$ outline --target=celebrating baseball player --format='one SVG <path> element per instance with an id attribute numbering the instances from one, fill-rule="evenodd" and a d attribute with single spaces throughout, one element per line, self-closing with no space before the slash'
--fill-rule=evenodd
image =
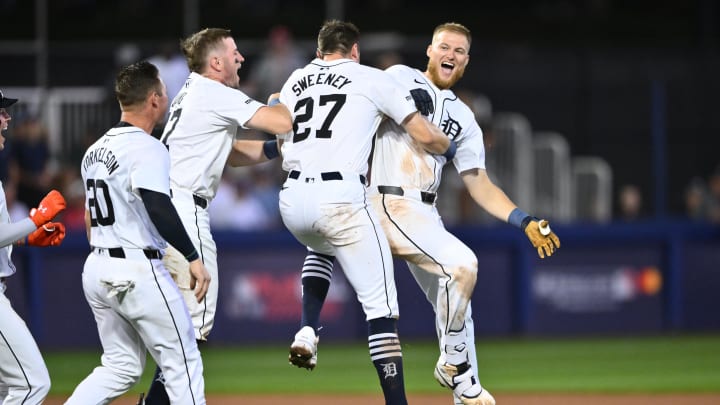
<path id="1" fill-rule="evenodd" d="M 81 174 L 86 187 L 86 203 L 85 222 L 92 250 L 85 263 L 82 277 L 84 293 L 95 317 L 103 350 L 101 364 L 77 386 L 66 404 L 107 404 L 130 389 L 142 376 L 147 350 L 162 370 L 171 404 L 205 404 L 203 366 L 189 313 L 181 293 L 162 263 L 162 251 L 169 241 L 189 262 L 191 284 L 196 302 L 203 301 L 211 279 L 183 226 L 170 199 L 169 171 L 170 159 L 165 146 L 150 134 L 154 126 L 163 119 L 168 105 L 166 89 L 155 66 L 147 62 L 140 62 L 121 68 L 115 83 L 115 92 L 121 108 L 121 121 L 88 148 L 81 163 Z"/>
<path id="2" fill-rule="evenodd" d="M 449 89 L 461 78 L 468 63 L 471 38 L 470 31 L 460 23 L 446 23 L 437 27 L 426 53 L 429 59 L 426 72 L 422 72 L 403 65 L 392 66 L 386 70 L 412 94 L 419 109 L 458 144 L 454 160 L 420 151 L 405 130 L 390 120 L 383 122 L 378 130 L 374 151 L 371 180 L 372 204 L 388 238 L 393 256 L 405 259 L 411 272 L 435 310 L 437 331 L 441 350 L 434 374 L 440 384 L 452 390 L 455 402 L 459 404 L 486 405 L 496 403 L 491 394 L 481 386 L 476 373 L 478 367 L 475 352 L 474 331 L 470 302 L 477 275 L 477 258 L 471 249 L 445 229 L 435 205 L 443 167 L 446 162 L 452 161 L 473 199 L 492 215 L 522 229 L 542 258 L 552 255 L 560 245 L 559 239 L 550 229 L 548 224 L 523 212 L 489 178 L 485 169 L 485 155 L 482 133 L 471 110 Z M 313 289 L 304 290 L 305 296 L 313 293 L 314 297 L 303 297 L 303 317 L 311 321 L 310 326 L 316 328 L 320 308 L 328 290 L 334 257 L 310 251 L 303 266 L 303 285 L 313 285 Z M 301 367 L 312 368 L 315 364 L 300 364 Z"/>
<path id="3" fill-rule="evenodd" d="M 25 323 L 15 311 L 5 294 L 5 279 L 16 272 L 11 256 L 13 245 L 48 246 L 59 246 L 65 237 L 65 227 L 61 222 L 51 222 L 55 216 L 65 209 L 66 203 L 62 195 L 54 189 L 44 197 L 37 208 L 32 209 L 28 218 L 13 223 L 10 219 L 3 186 L 0 182 L 0 403 L 7 405 L 23 404 L 34 405 L 42 403 L 50 389 L 50 378 L 44 361 L 36 343 Z M 4 149 L 5 138 L 2 134 L 7 128 L 12 116 L 5 110 L 19 100 L 6 98 L 0 90 L 0 150 Z"/>
<path id="4" fill-rule="evenodd" d="M 371 359 L 376 369 L 387 404 L 407 404 L 404 388 L 402 353 L 397 331 L 398 305 L 390 249 L 377 217 L 369 208 L 367 202 L 366 174 L 373 137 L 384 115 L 406 131 L 418 146 L 449 159 L 455 153 L 455 144 L 417 112 L 411 95 L 383 71 L 359 64 L 359 31 L 351 22 L 327 21 L 318 33 L 317 59 L 291 75 L 281 90 L 280 99 L 293 113 L 293 131 L 287 134 L 282 145 L 283 168 L 290 173 L 280 192 L 280 208 L 283 221 L 296 238 L 319 256 L 337 257 L 364 310 L 368 324 L 368 342 Z M 310 326 L 299 329 L 290 348 L 290 363 L 312 365 L 316 360 L 318 336 Z M 308 291 L 316 287 L 303 279 L 303 290 Z"/>
<path id="5" fill-rule="evenodd" d="M 213 281 L 204 299 L 198 303 L 192 296 L 186 260 L 173 249 L 168 249 L 164 261 L 184 295 L 191 314 L 197 341 L 205 341 L 213 327 L 218 295 L 218 274 L 216 245 L 211 233 L 208 206 L 215 197 L 225 165 L 238 166 L 262 162 L 279 155 L 277 140 L 269 141 L 235 139 L 240 128 L 250 128 L 272 133 L 284 133 L 293 128 L 290 113 L 284 105 L 277 103 L 277 95 L 270 97 L 272 106 L 268 106 L 249 97 L 238 89 L 240 79 L 238 73 L 244 59 L 238 50 L 229 29 L 207 28 L 191 35 L 181 43 L 191 72 L 185 84 L 171 104 L 169 117 L 160 140 L 168 147 L 170 156 L 170 182 L 173 202 L 192 241 Z M 145 404 L 168 404 L 163 388 L 161 371 L 158 367 L 146 399 Z"/>

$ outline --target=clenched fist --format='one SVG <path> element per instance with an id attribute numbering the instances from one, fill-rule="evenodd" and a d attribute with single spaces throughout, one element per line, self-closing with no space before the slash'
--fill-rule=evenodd
<path id="1" fill-rule="evenodd" d="M 551 256 L 560 245 L 560 241 L 556 234 L 551 230 L 547 220 L 531 220 L 525 228 L 525 233 L 533 245 L 537 250 L 540 258 L 545 258 L 545 256 Z"/>
<path id="2" fill-rule="evenodd" d="M 65 225 L 59 222 L 50 222 L 41 226 L 33 232 L 28 235 L 27 240 L 27 244 L 31 246 L 37 246 L 41 247 L 52 246 L 57 246 L 61 244 L 65 236 Z"/>
<path id="3" fill-rule="evenodd" d="M 44 197 L 37 208 L 33 208 L 30 212 L 30 217 L 37 227 L 39 228 L 43 225 L 51 221 L 55 216 L 66 208 L 66 201 L 60 192 L 56 190 L 52 190 Z"/>

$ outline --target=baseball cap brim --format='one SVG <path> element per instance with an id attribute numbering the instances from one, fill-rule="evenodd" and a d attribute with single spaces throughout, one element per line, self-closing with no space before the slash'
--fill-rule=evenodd
<path id="1" fill-rule="evenodd" d="M 16 99 L 3 97 L 1 98 L 0 99 L 0 108 L 5 108 L 9 107 L 18 101 L 18 99 Z"/>

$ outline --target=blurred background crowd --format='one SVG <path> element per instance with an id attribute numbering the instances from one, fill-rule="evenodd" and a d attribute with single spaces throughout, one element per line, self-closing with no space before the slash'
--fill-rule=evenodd
<path id="1" fill-rule="evenodd" d="M 117 121 L 118 113 L 110 85 L 119 66 L 146 58 L 158 66 L 172 98 L 189 74 L 178 46 L 179 39 L 200 28 L 214 26 L 231 29 L 246 60 L 240 73 L 242 90 L 260 101 L 279 89 L 291 72 L 314 57 L 314 38 L 323 19 L 334 17 L 354 21 L 362 31 L 362 62 L 382 69 L 399 62 L 424 70 L 426 47 L 436 24 L 453 20 L 467 25 L 473 33 L 470 65 L 455 90 L 473 109 L 484 131 L 489 172 L 521 207 L 561 221 L 638 221 L 680 217 L 698 221 L 720 223 L 720 159 L 712 146 L 720 124 L 718 117 L 720 8 L 713 0 L 670 1 L 568 0 L 452 2 L 390 0 L 208 1 L 130 0 L 122 1 L 68 0 L 61 2 L 0 0 L 3 21 L 0 25 L 0 85 L 9 97 L 21 98 L 8 131 L 7 147 L 0 158 L 0 174 L 12 213 L 22 218 L 51 186 L 61 189 L 71 205 L 63 219 L 70 228 L 82 228 L 84 187 L 79 177 L 79 161 L 86 147 Z M 227 169 L 217 196 L 210 208 L 214 229 L 256 230 L 282 228 L 276 197 L 285 175 L 277 161 L 250 168 Z M 441 190 L 439 208 L 448 225 L 482 223 L 490 220 L 470 199 L 451 168 Z M 532 176 L 539 171 L 567 181 L 544 182 Z M 270 135 L 243 130 L 237 137 L 264 138 Z M 515 165 L 522 155 L 535 159 L 527 168 Z M 554 165 L 548 173 L 540 163 L 550 160 Z"/>

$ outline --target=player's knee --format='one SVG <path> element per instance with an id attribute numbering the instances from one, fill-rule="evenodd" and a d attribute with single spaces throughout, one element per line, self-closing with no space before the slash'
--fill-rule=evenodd
<path id="1" fill-rule="evenodd" d="M 476 281 L 477 277 L 477 266 L 476 261 L 474 265 L 470 264 L 462 264 L 456 267 L 453 273 L 453 278 L 455 281 L 465 285 L 474 285 Z"/>

